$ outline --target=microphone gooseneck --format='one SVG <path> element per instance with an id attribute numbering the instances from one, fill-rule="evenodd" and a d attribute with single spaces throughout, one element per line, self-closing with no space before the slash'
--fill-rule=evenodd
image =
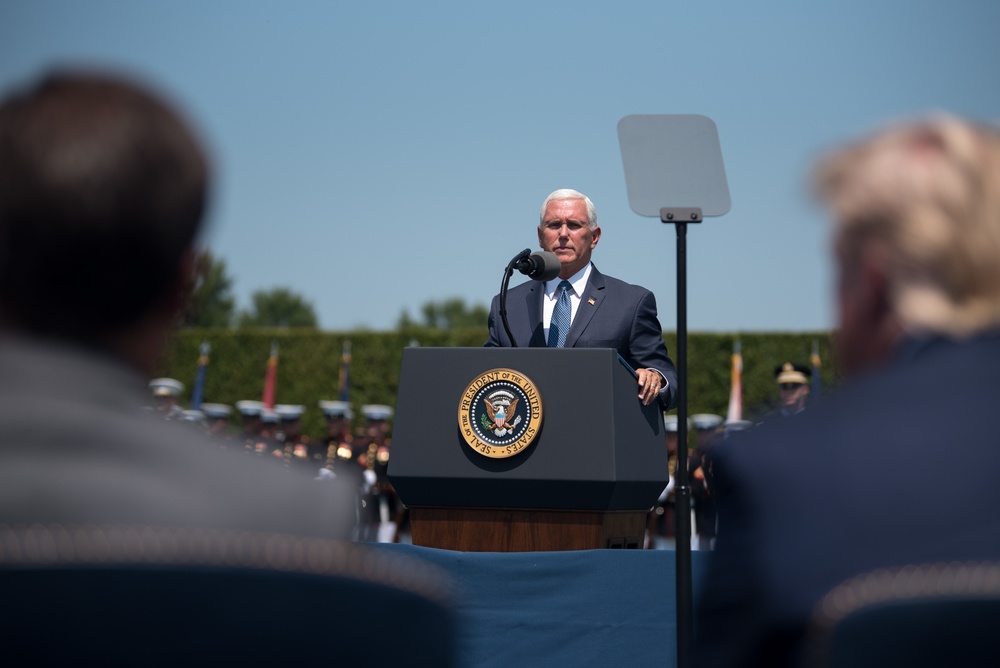
<path id="1" fill-rule="evenodd" d="M 561 270 L 561 263 L 556 255 L 547 251 L 537 251 L 532 253 L 528 247 L 517 254 L 508 264 L 504 272 L 499 297 L 499 314 L 505 331 L 511 343 L 511 347 L 518 347 L 511 331 L 507 317 L 506 300 L 509 281 L 515 269 L 535 280 L 546 281 L 554 279 Z"/>

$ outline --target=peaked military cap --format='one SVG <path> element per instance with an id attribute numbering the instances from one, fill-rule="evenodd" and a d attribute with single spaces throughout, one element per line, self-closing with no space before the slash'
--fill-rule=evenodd
<path id="1" fill-rule="evenodd" d="M 723 424 L 724 420 L 721 416 L 714 414 L 695 414 L 691 416 L 691 420 L 695 429 L 700 430 L 709 430 L 717 428 Z"/>
<path id="2" fill-rule="evenodd" d="M 249 400 L 242 400 L 235 403 L 236 408 L 244 417 L 255 417 L 260 416 L 265 409 L 265 405 L 261 401 Z"/>
<path id="3" fill-rule="evenodd" d="M 788 383 L 795 384 L 808 384 L 812 373 L 811 369 L 805 365 L 790 362 L 786 362 L 775 367 L 775 375 L 776 381 L 779 385 Z"/>
<path id="4" fill-rule="evenodd" d="M 206 417 L 213 419 L 224 418 L 228 418 L 232 413 L 232 409 L 229 405 L 216 403 L 202 403 L 200 409 L 204 413 Z"/>
<path id="5" fill-rule="evenodd" d="M 345 418 L 349 419 L 353 417 L 349 402 L 328 400 L 322 400 L 317 403 L 325 417 L 330 419 L 339 418 Z"/>
<path id="6" fill-rule="evenodd" d="M 280 404 L 275 406 L 274 411 L 280 420 L 289 421 L 300 419 L 305 410 L 305 407 L 301 405 L 288 405 Z"/>
<path id="7" fill-rule="evenodd" d="M 677 432 L 679 419 L 676 414 L 664 414 L 664 421 L 665 431 L 670 432 Z M 690 428 L 691 423 L 690 417 L 687 422 Z"/>
<path id="8" fill-rule="evenodd" d="M 394 412 L 392 407 L 385 405 L 366 405 L 362 406 L 361 411 L 365 418 L 371 421 L 384 421 L 390 419 Z"/>
<path id="9" fill-rule="evenodd" d="M 184 384 L 177 380 L 170 378 L 156 378 L 149 381 L 149 387 L 152 391 L 153 395 L 157 397 L 177 397 L 184 389 Z"/>

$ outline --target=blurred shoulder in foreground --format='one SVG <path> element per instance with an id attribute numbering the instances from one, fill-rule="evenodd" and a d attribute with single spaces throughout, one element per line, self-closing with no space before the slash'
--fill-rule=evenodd
<path id="1" fill-rule="evenodd" d="M 209 165 L 198 138 L 178 112 L 145 86 L 107 73 L 60 72 L 8 94 L 0 103 L 0 521 L 19 525 L 38 522 L 154 524 L 269 531 L 340 538 L 349 536 L 352 511 L 351 490 L 340 484 L 313 483 L 312 477 L 268 468 L 255 459 L 220 450 L 207 437 L 178 422 L 164 421 L 146 410 L 148 382 L 192 286 L 195 247 L 209 192 Z"/>
<path id="2" fill-rule="evenodd" d="M 817 189 L 833 215 L 838 309 L 837 358 L 846 379 L 839 389 L 806 410 L 771 421 L 721 445 L 713 457 L 719 516 L 718 535 L 696 608 L 696 663 L 703 666 L 798 665 L 807 625 L 826 593 L 862 574 L 912 569 L 920 564 L 993 562 L 1000 559 L 1000 488 L 995 481 L 1000 459 L 993 414 L 1000 402 L 1000 160 L 1000 134 L 995 128 L 948 115 L 894 126 L 831 154 L 817 169 Z M 803 384 L 790 364 L 778 381 Z M 943 475 L 954 461 L 962 461 L 956 475 Z"/>

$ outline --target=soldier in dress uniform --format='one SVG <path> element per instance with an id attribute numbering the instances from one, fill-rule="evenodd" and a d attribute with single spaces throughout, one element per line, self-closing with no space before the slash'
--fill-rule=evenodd
<path id="1" fill-rule="evenodd" d="M 353 445 L 353 436 L 351 432 L 351 422 L 353 415 L 349 402 L 329 400 L 322 400 L 317 403 L 326 420 L 326 432 L 324 440 L 325 450 L 322 454 L 322 467 L 335 474 L 339 473 L 342 469 L 360 472 L 360 468 L 355 461 Z"/>
<path id="2" fill-rule="evenodd" d="M 186 409 L 181 411 L 179 416 L 177 419 L 182 422 L 190 425 L 199 431 L 204 432 L 206 431 L 207 421 L 204 412 L 198 409 Z"/>
<path id="3" fill-rule="evenodd" d="M 365 516 L 368 504 L 362 507 L 364 483 L 364 474 L 362 468 L 355 459 L 351 422 L 353 418 L 353 412 L 348 402 L 328 400 L 322 400 L 317 403 L 326 418 L 326 433 L 324 441 L 325 451 L 321 462 L 318 479 L 323 480 L 341 478 L 349 479 L 352 487 L 356 492 L 356 521 L 359 529 L 364 526 L 359 520 Z"/>
<path id="4" fill-rule="evenodd" d="M 401 511 L 397 506 L 398 499 L 387 477 L 387 470 L 390 453 L 391 440 L 388 436 L 389 420 L 393 414 L 393 409 L 388 405 L 371 404 L 362 406 L 361 411 L 366 420 L 366 424 L 363 437 L 356 443 L 357 461 L 363 471 L 364 480 L 362 498 L 363 509 L 361 519 L 362 539 L 372 541 L 379 540 L 378 531 L 380 526 L 388 526 Z"/>
<path id="5" fill-rule="evenodd" d="M 281 419 L 277 412 L 273 409 L 269 408 L 265 405 L 261 410 L 260 418 L 261 428 L 261 437 L 265 442 L 269 449 L 265 452 L 275 460 L 284 463 L 285 458 L 284 441 L 284 437 L 281 431 Z"/>
<path id="6" fill-rule="evenodd" d="M 648 534 L 648 549 L 658 549 L 664 547 L 674 548 L 676 539 L 675 518 L 675 497 L 674 492 L 677 461 L 678 429 L 678 415 L 664 415 L 664 420 L 666 447 L 668 458 L 668 483 L 658 498 L 652 510 L 649 514 L 647 526 Z"/>
<path id="7" fill-rule="evenodd" d="M 263 402 L 254 400 L 238 400 L 235 405 L 241 416 L 241 430 L 240 437 L 247 453 L 262 457 L 270 454 L 278 445 L 273 439 L 266 435 L 263 422 L 263 414 L 266 408 Z"/>
<path id="8" fill-rule="evenodd" d="M 697 549 L 704 550 L 712 549 L 716 534 L 716 501 L 711 489 L 712 465 L 711 451 L 721 438 L 724 420 L 721 416 L 713 414 L 695 414 L 690 417 L 696 434 L 696 444 L 689 461 L 691 493 L 694 509 Z"/>
<path id="9" fill-rule="evenodd" d="M 301 405 L 278 404 L 274 408 L 279 420 L 278 440 L 283 443 L 283 459 L 287 467 L 300 466 L 309 470 L 317 475 L 322 464 L 318 456 L 314 458 L 320 452 L 320 445 L 301 432 L 301 418 L 305 411 L 305 407 Z"/>
<path id="10" fill-rule="evenodd" d="M 779 399 L 779 406 L 775 414 L 785 417 L 799 413 L 805 409 L 810 390 L 810 381 L 812 374 L 810 367 L 799 363 L 786 362 L 776 366 L 774 370 L 775 379 L 778 387 Z"/>
<path id="11" fill-rule="evenodd" d="M 180 418 L 183 410 L 178 404 L 179 395 L 184 391 L 185 385 L 177 380 L 170 378 L 156 378 L 149 381 L 149 386 L 153 399 L 153 407 L 163 418 L 172 420 Z"/>
<path id="12" fill-rule="evenodd" d="M 229 427 L 229 419 L 232 414 L 232 407 L 226 404 L 214 403 L 201 403 L 201 409 L 206 418 L 206 432 L 215 439 L 222 450 L 235 446 L 237 441 Z"/>

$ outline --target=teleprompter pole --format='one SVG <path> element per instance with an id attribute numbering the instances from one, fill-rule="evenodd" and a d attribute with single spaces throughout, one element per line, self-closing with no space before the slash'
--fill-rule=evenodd
<path id="1" fill-rule="evenodd" d="M 677 238 L 677 316 L 678 430 L 677 465 L 675 474 L 676 580 L 677 649 L 677 668 L 690 668 L 693 643 L 693 598 L 691 552 L 691 492 L 688 473 L 687 374 L 687 293 L 686 246 L 687 224 L 702 222 L 702 212 L 700 208 L 661 208 L 661 222 L 675 225 Z"/>

